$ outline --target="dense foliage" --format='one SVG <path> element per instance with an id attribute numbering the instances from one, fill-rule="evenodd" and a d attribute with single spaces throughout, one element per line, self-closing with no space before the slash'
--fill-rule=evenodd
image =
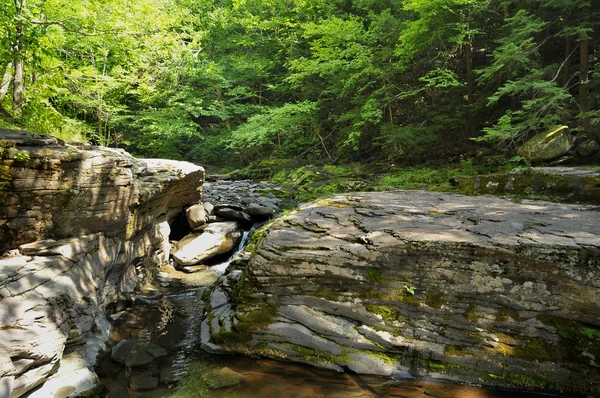
<path id="1" fill-rule="evenodd" d="M 554 124 L 568 124 L 576 134 L 600 137 L 599 85 L 600 11 L 588 0 L 80 0 L 10 0 L 0 4 L 0 76 L 0 119 L 5 127 L 20 127 L 65 138 L 122 146 L 140 155 L 191 159 L 203 163 L 243 163 L 268 158 L 295 158 L 322 161 L 428 159 L 435 157 L 455 158 L 467 148 L 510 148 L 530 135 Z"/>

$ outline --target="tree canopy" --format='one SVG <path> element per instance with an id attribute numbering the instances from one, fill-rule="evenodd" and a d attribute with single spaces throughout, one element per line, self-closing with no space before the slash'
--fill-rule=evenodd
<path id="1" fill-rule="evenodd" d="M 587 0 L 121 0 L 14 0 L 0 4 L 0 124 L 105 145 L 120 145 L 139 155 L 188 159 L 203 163 L 244 163 L 267 158 L 302 158 L 327 162 L 414 159 L 457 156 L 468 147 L 511 150 L 530 135 L 557 124 L 568 124 L 577 135 L 600 138 L 599 81 L 600 11 Z"/>

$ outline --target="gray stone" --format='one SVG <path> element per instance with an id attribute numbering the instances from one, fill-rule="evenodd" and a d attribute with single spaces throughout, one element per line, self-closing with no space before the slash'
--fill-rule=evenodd
<path id="1" fill-rule="evenodd" d="M 552 160 L 566 154 L 573 147 L 573 138 L 569 131 L 567 126 L 560 126 L 546 132 L 536 135 L 524 144 L 518 149 L 518 154 L 532 162 L 540 162 Z"/>
<path id="2" fill-rule="evenodd" d="M 111 349 L 111 359 L 123 363 L 128 367 L 137 367 L 146 365 L 153 361 L 155 357 L 146 350 L 146 345 L 134 338 L 123 340 Z"/>
<path id="3" fill-rule="evenodd" d="M 271 217 L 275 213 L 274 209 L 254 203 L 252 203 L 243 211 L 252 217 L 259 219 L 263 219 Z"/>
<path id="4" fill-rule="evenodd" d="M 253 223 L 252 218 L 247 214 L 245 212 L 226 207 L 221 208 L 216 208 L 215 213 L 219 216 L 229 220 L 237 221 L 245 225 L 252 225 Z"/>

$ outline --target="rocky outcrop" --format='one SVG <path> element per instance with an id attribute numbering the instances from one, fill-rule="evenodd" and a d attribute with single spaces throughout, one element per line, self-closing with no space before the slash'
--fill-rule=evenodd
<path id="1" fill-rule="evenodd" d="M 600 393 L 600 208 L 529 201 L 518 203 L 490 197 L 467 197 L 444 193 L 413 191 L 407 192 L 342 194 L 302 206 L 298 211 L 275 222 L 264 234 L 245 270 L 231 270 L 212 291 L 201 335 L 203 346 L 209 350 L 285 359 L 341 370 L 401 377 L 431 377 L 537 390 L 571 392 L 596 395 Z"/>
<path id="2" fill-rule="evenodd" d="M 99 352 L 105 349 L 109 326 L 104 313 L 110 305 L 130 293 L 168 259 L 170 248 L 168 239 L 170 231 L 169 221 L 186 206 L 200 202 L 203 168 L 184 162 L 136 159 L 122 150 L 88 146 L 77 147 L 63 144 L 54 138 L 13 131 L 0 130 L 0 250 L 5 252 L 0 261 L 0 390 L 4 396 L 18 397 L 42 383 L 60 367 L 58 378 L 63 370 L 79 377 L 66 378 L 73 390 L 64 385 L 58 387 L 77 395 L 94 374 L 91 368 Z M 55 396 L 50 382 L 37 392 L 37 396 Z M 69 366 L 61 366 L 62 357 L 70 357 Z"/>
<path id="3" fill-rule="evenodd" d="M 555 201 L 580 202 L 596 204 L 600 202 L 600 167 L 593 167 L 542 167 L 518 168 L 506 173 L 499 173 L 471 176 L 454 176 L 450 181 L 451 185 L 458 187 L 461 192 L 476 194 L 511 195 L 518 198 L 527 197 L 532 198 L 551 199 Z"/>

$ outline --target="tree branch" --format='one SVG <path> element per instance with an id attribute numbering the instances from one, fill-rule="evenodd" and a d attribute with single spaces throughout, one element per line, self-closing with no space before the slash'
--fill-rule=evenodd
<path id="1" fill-rule="evenodd" d="M 73 33 L 79 34 L 83 36 L 92 37 L 108 35 L 143 35 L 138 32 L 129 32 L 118 30 L 112 30 L 93 32 L 87 32 L 82 29 L 74 29 L 70 27 L 63 21 L 56 21 L 52 20 L 48 21 L 32 20 L 31 23 L 36 25 L 49 26 L 53 25 L 62 27 L 66 31 Z"/>

